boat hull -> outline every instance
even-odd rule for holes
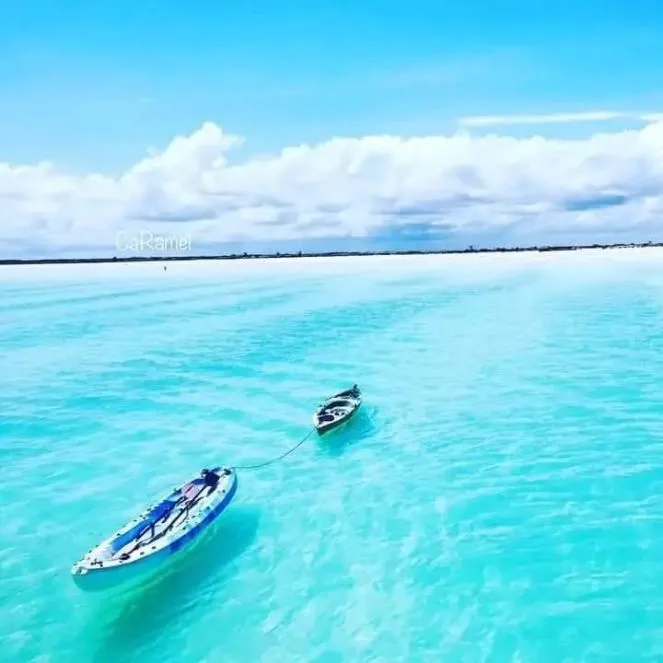
[[[316,416],[314,419],[314,425],[319,436],[322,436],[340,428],[351,421],[361,407],[361,401],[355,408],[348,413],[348,415],[342,418],[331,422],[327,424],[319,424]]]
[[[204,533],[208,532],[216,522],[221,513],[227,508],[235,495],[237,488],[237,475],[233,473],[232,482],[228,490],[220,501],[214,505],[196,525],[189,528],[166,546],[151,554],[126,564],[118,566],[99,568],[87,568],[73,567],[72,574],[74,582],[81,590],[91,592],[102,591],[121,586],[126,586],[145,581],[163,569],[167,562],[183,549],[189,549],[193,547],[193,543],[200,540]]]

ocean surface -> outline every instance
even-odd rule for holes
[[[575,253],[250,261],[128,265],[0,267],[0,658],[3,663],[135,662],[148,663],[551,662],[662,661],[663,646],[663,250],[612,251]],[[330,438],[312,437],[284,461],[260,470],[240,472],[237,497],[208,538],[173,562],[155,583],[116,595],[84,594],[73,584],[69,568],[81,555],[156,498],[211,464],[253,464],[280,454],[307,434],[318,401],[357,382],[364,392],[364,406],[353,422]]]

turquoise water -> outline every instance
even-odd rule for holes
[[[3,662],[128,661],[330,663],[357,661],[468,662],[663,661],[663,352],[663,254],[653,251],[601,253],[177,264],[164,271],[158,264],[0,270],[0,639]],[[364,391],[366,407],[348,427],[327,440],[312,438],[282,464],[241,474],[237,497],[212,536],[178,559],[155,584],[109,598],[81,593],[68,576],[71,563],[153,499],[211,463],[248,464],[279,454],[307,433],[317,401],[357,381]]]

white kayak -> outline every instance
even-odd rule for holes
[[[90,551],[71,568],[74,581],[81,589],[91,591],[110,588],[134,580],[142,579],[158,569],[164,562],[193,541],[214,522],[230,503],[237,489],[237,476],[233,470],[225,468],[214,468],[205,478],[204,474],[176,489],[164,499],[149,508]]]
[[[314,425],[319,435],[323,434],[336,428],[349,421],[357,411],[361,405],[362,397],[359,387],[355,384],[351,389],[335,394],[329,398],[317,408],[313,418]]]

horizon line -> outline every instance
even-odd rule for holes
[[[429,249],[358,251],[297,252],[289,253],[276,252],[272,253],[241,253],[183,256],[149,256],[66,258],[0,259],[0,266],[52,264],[93,264],[139,262],[178,262],[208,260],[238,260],[333,257],[361,257],[399,255],[441,255],[493,253],[544,252],[566,252],[596,249],[607,250],[629,248],[663,248],[663,242],[604,243],[573,245],[539,245],[504,247],[476,248],[472,245],[464,249]]]

